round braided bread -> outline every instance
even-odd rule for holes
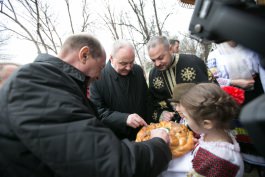
[[[151,130],[158,128],[165,128],[169,130],[170,142],[170,147],[172,154],[174,158],[179,157],[190,151],[194,148],[193,133],[192,131],[188,131],[190,130],[184,125],[173,122],[162,121],[159,123],[153,123],[147,126],[143,127],[142,128],[137,134],[136,141],[137,142],[145,141],[150,139]]]

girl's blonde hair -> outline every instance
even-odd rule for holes
[[[211,83],[202,83],[196,85],[193,87],[181,97],[180,104],[184,107],[191,118],[195,120],[198,124],[204,120],[214,120],[216,127],[223,128],[228,128],[231,120],[238,117],[239,111],[239,107],[237,103],[231,98],[231,96],[221,89],[218,85]]]

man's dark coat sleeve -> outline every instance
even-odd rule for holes
[[[43,67],[39,65],[22,68],[12,81],[0,91],[1,100],[0,107],[1,111],[0,116],[1,136],[0,145],[2,149],[0,155],[7,158],[0,160],[0,164],[9,164],[8,158],[9,154],[18,163],[22,163],[30,169],[31,167],[31,174],[37,174],[34,176],[40,176],[42,175],[37,172],[43,170],[42,176],[48,176],[49,173],[43,169],[50,169],[54,176],[71,177],[126,177],[133,176],[138,177],[157,176],[160,171],[164,169],[171,158],[171,154],[169,148],[161,139],[157,138],[141,143],[136,143],[125,141],[119,141],[110,129],[103,126],[94,115],[94,110],[88,101],[80,88],[71,77],[52,67]],[[19,168],[11,165],[10,165],[10,170]]]

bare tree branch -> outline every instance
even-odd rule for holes
[[[115,21],[122,21],[121,18],[119,20],[116,16],[114,10],[115,12],[115,10],[111,8],[110,4],[111,3],[107,0],[104,1],[104,5],[106,12],[103,16],[99,15],[104,22],[107,27],[111,33],[114,40],[116,40],[122,38],[123,31],[121,25],[117,22]],[[118,28],[120,29],[120,33],[118,32]],[[121,14],[120,17],[122,16]]]
[[[12,10],[12,12],[14,16],[14,17],[11,16],[3,11],[0,12],[2,14],[14,22],[18,25],[27,33],[31,40],[35,45],[37,49],[38,53],[42,52],[41,51],[39,47],[37,42],[31,33],[27,28],[27,27],[23,25],[20,21],[19,22],[16,15],[14,15],[15,13],[16,14],[14,10],[13,6],[10,2],[9,0],[8,1],[8,2]]]
[[[128,0],[128,2],[131,8],[136,16],[136,17],[138,21],[139,25],[143,32],[142,35],[144,36],[144,40],[147,41],[150,39],[150,36],[148,28],[146,22],[144,14],[144,4],[142,0],[139,0],[140,7],[139,8],[134,0]]]
[[[114,39],[118,39],[120,38],[117,30],[116,25],[117,23],[115,21],[115,16],[114,11],[112,14],[111,9],[109,3],[107,7],[107,12],[109,16],[109,22],[110,24],[114,35]],[[106,19],[108,19],[107,16],[108,15],[105,15]]]
[[[87,30],[89,26],[89,24],[90,26],[92,22],[90,20],[89,22],[91,15],[90,11],[89,13],[89,9],[88,5],[87,0],[82,0],[82,19],[81,32],[83,32]]]
[[[165,18],[164,19],[164,20],[161,25],[161,30],[163,30],[164,26],[165,23],[169,16],[173,14],[172,13],[168,13],[170,14],[167,14]]]
[[[55,25],[55,20],[51,20],[52,16],[49,11],[52,10],[49,6],[45,1],[33,0],[18,0],[14,1],[6,0],[4,2],[4,7],[0,13],[0,15],[7,17],[8,20],[13,22],[13,24],[9,23],[2,26],[6,29],[19,36],[26,40],[33,42],[39,54],[44,48],[44,52],[48,53],[50,50],[57,54],[57,48],[62,45],[62,41],[60,36],[57,31],[58,25]],[[18,25],[21,28],[14,27],[13,28],[14,24]],[[5,25],[10,25],[9,27]]]
[[[38,0],[35,0],[34,4],[35,4],[36,9],[37,23],[37,33],[41,41],[42,45],[43,45],[46,52],[47,54],[48,52],[48,51],[45,43],[40,32],[41,25],[40,20],[39,8],[38,4]]]
[[[6,45],[7,41],[11,38],[10,37],[9,35],[3,35],[3,34],[6,30],[5,29],[1,29],[0,32],[2,35],[0,37],[0,47],[4,45]]]
[[[153,0],[153,5],[155,16],[156,25],[158,30],[158,33],[161,37],[162,35],[162,30],[161,30],[158,18],[158,15],[156,7],[156,2],[157,1]]]
[[[70,11],[70,9],[69,0],[65,0],[66,6],[67,6],[67,10],[70,22],[70,26],[73,34],[74,34],[74,30],[73,26],[72,17]]]

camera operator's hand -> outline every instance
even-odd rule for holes
[[[131,128],[136,128],[144,126],[147,126],[147,124],[144,119],[137,114],[130,114],[128,117],[126,122],[128,126],[133,127]]]
[[[151,134],[150,138],[158,137],[163,139],[168,145],[170,141],[170,140],[168,132],[166,129],[159,128],[157,129],[151,130]]]

